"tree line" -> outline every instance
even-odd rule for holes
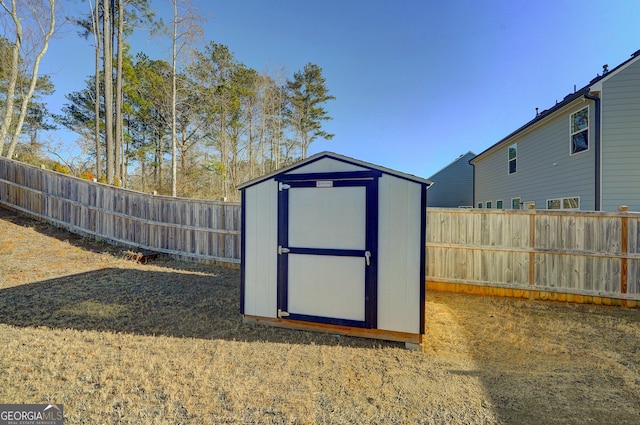
[[[95,73],[87,79],[83,89],[65,95],[67,102],[57,116],[41,110],[42,120],[31,125],[44,130],[60,125],[77,133],[89,164],[68,164],[75,173],[107,183],[144,191],[190,197],[237,199],[237,186],[244,181],[279,169],[307,156],[312,143],[319,138],[329,140],[334,136],[323,129],[323,123],[331,118],[325,108],[326,103],[334,98],[329,92],[320,66],[310,62],[290,77],[281,70],[259,72],[243,64],[227,46],[211,41],[198,50],[190,47],[201,30],[199,16],[177,0],[172,0],[173,12],[171,25],[165,25],[155,16],[149,0],[99,0],[88,3],[88,14],[73,19],[83,36],[93,44]],[[150,28],[172,38],[171,60],[152,58],[144,53],[131,54],[127,39],[139,27]],[[6,94],[0,105],[8,115],[17,116],[18,110],[6,101],[10,96],[4,70],[0,74],[0,87]],[[6,30],[0,42],[0,65],[5,63],[4,57],[13,52],[17,38],[6,37]],[[37,100],[51,88],[49,77],[39,77],[40,87],[27,103],[32,106],[44,105]],[[0,145],[0,155],[13,156],[14,152],[4,151]],[[2,123],[7,132],[1,143],[13,132]],[[20,99],[20,93],[14,92],[12,99]],[[8,9],[5,0],[0,0],[0,5]],[[24,67],[19,75],[28,75]]]

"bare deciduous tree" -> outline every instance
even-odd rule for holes
[[[4,115],[0,129],[0,155],[2,155],[8,135],[10,138],[9,144],[6,155],[9,158],[13,156],[28,110],[28,106],[35,90],[38,79],[39,65],[47,50],[49,42],[54,33],[55,25],[55,0],[25,0],[21,1],[13,0],[9,3],[4,0],[0,0],[0,7],[8,13],[10,24],[13,28],[4,28],[5,35],[11,33],[15,36],[13,43],[9,71]],[[15,113],[15,103],[17,83],[20,75],[29,75],[29,83],[26,93],[20,95],[19,110],[16,124],[12,126]],[[27,46],[35,53],[35,57],[29,59],[26,54],[21,55]],[[26,34],[22,24],[25,19],[30,25]],[[13,128],[13,133],[9,134],[9,128]],[[20,68],[24,65],[25,69]]]
[[[178,67],[179,57],[185,47],[194,40],[202,36],[203,30],[200,24],[201,17],[194,13],[193,8],[189,0],[183,0],[184,10],[181,14],[178,6],[179,0],[172,0],[173,6],[172,51],[172,94],[171,117],[172,160],[172,196],[177,196],[177,147],[178,143],[177,128],[177,108],[178,96],[177,89]],[[183,133],[182,140],[184,141],[187,135]]]

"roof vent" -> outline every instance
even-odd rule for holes
[[[603,67],[603,75],[605,75],[609,72],[608,65],[609,64],[604,64]]]
[[[539,115],[539,108],[537,107],[535,108],[536,112],[536,117],[540,116]]]
[[[640,50],[639,50],[635,51],[635,52],[631,54],[631,57],[635,57],[639,55],[640,55]]]

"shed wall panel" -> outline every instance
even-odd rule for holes
[[[250,315],[275,318],[277,314],[277,195],[277,183],[271,179],[246,189],[245,221],[246,225],[245,234],[245,301],[245,314]]]
[[[313,256],[290,254],[289,259],[289,276],[296,276],[295,285],[290,285],[288,289],[288,312],[294,314],[300,314],[360,321],[365,321],[365,303],[364,299],[365,287],[365,275],[364,259],[355,257]]]
[[[379,231],[378,264],[378,329],[389,330],[412,333],[420,333],[420,289],[423,279],[420,275],[420,232],[421,214],[425,213],[421,208],[421,185],[384,174],[380,179],[379,192]]]
[[[332,189],[304,188],[297,188],[289,192],[290,215],[289,220],[289,246],[312,248],[350,249],[365,249],[365,223],[363,219],[365,213],[366,199],[365,187],[337,187]],[[328,232],[327,228],[333,230]]]

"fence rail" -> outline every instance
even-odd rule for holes
[[[4,206],[81,234],[99,239],[165,253],[186,259],[235,264],[240,264],[241,205],[236,203],[157,196],[118,188],[57,173],[0,157],[0,206]]]
[[[448,284],[488,286],[526,293],[544,293],[546,297],[557,298],[558,293],[589,297],[596,302],[601,298],[624,300],[621,304],[636,305],[635,300],[640,300],[640,214],[623,211],[617,213],[603,212],[537,210],[504,210],[431,209],[427,210],[427,280],[435,288]]]

